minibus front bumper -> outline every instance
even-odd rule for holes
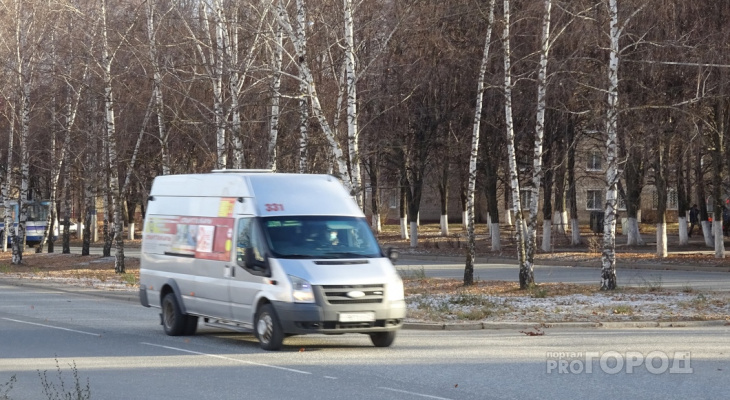
[[[401,300],[386,303],[361,305],[355,304],[322,306],[318,304],[310,304],[279,302],[274,302],[273,304],[278,315],[283,331],[288,334],[297,334],[320,333],[329,334],[352,333],[368,333],[393,331],[402,327],[406,313],[405,301]]]

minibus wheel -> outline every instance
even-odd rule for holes
[[[255,324],[255,332],[262,348],[266,350],[279,350],[282,345],[284,337],[281,326],[275,311],[271,304],[263,304],[259,309],[256,315]]]
[[[386,332],[382,332],[370,333],[370,338],[375,347],[388,347],[392,345],[396,336],[396,331],[390,331]]]
[[[188,320],[186,315],[182,314],[174,293],[169,293],[164,296],[161,307],[162,309],[162,323],[165,333],[170,336],[179,336],[184,334],[187,326]],[[196,321],[195,320],[197,326],[197,319]]]

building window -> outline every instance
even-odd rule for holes
[[[667,210],[678,210],[678,199],[677,190],[674,188],[668,188],[667,191]],[[655,210],[658,208],[658,195],[656,189],[652,194],[652,209]]]
[[[587,198],[586,209],[589,210],[602,210],[604,205],[603,196],[603,190],[587,190],[586,200]]]
[[[592,171],[602,171],[602,166],[603,156],[601,152],[597,150],[592,150],[588,152],[587,166],[587,170]]]

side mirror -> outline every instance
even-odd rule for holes
[[[399,253],[396,249],[392,248],[388,248],[387,253],[387,257],[392,261],[390,262],[395,263],[397,262],[399,257]]]
[[[244,258],[244,267],[253,271],[260,273],[266,273],[266,276],[269,276],[270,272],[267,267],[267,262],[258,260],[255,257],[253,248],[246,248]]]

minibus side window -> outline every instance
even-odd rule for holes
[[[259,270],[263,269],[265,260],[261,237],[253,218],[243,218],[239,220],[237,231],[237,246],[236,250],[237,254],[237,264],[245,268],[246,252],[249,251],[253,251],[253,260],[258,264],[260,263],[261,268],[256,268]]]

